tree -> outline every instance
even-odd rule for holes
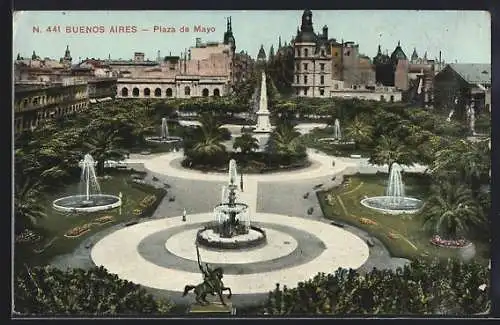
[[[225,147],[222,143],[222,132],[220,128],[222,124],[220,122],[213,114],[205,113],[199,117],[200,126],[198,126],[195,133],[195,137],[191,142],[187,141],[185,142],[186,156],[195,162],[218,163],[220,158],[225,152]]]
[[[348,139],[355,141],[355,148],[358,148],[359,144],[367,144],[371,142],[373,133],[373,127],[367,123],[366,123],[364,119],[356,116],[352,122],[345,128],[344,132],[344,136]]]
[[[379,140],[369,161],[371,164],[382,165],[387,164],[389,168],[389,174],[394,163],[406,165],[411,165],[415,162],[416,158],[415,152],[411,149],[403,145],[398,141],[394,138],[389,137],[382,135]]]
[[[156,300],[141,287],[131,282],[119,279],[116,275],[108,273],[103,267],[95,268],[89,270],[77,269],[72,269],[65,271],[50,267],[40,267],[30,268],[26,266],[18,272],[15,280],[14,301],[15,311],[25,315],[80,315],[93,316],[129,314],[165,314],[171,309],[171,304],[164,300]]]
[[[36,181],[31,178],[25,178],[23,183],[17,182],[15,184],[14,203],[15,231],[17,235],[28,228],[33,228],[37,226],[38,221],[46,217],[44,208],[40,203],[39,199],[41,195],[42,185],[40,181]]]
[[[254,138],[251,134],[246,133],[238,137],[234,140],[233,147],[233,149],[240,149],[241,153],[245,155],[259,148],[259,144],[258,139]]]
[[[120,139],[117,135],[117,131],[111,130],[99,130],[90,137],[87,140],[84,144],[84,147],[88,150],[87,153],[91,155],[97,163],[97,172],[101,175],[104,171],[105,160],[113,159],[122,160],[125,154],[124,150],[120,149],[118,145],[117,145]]]
[[[300,154],[305,152],[305,148],[302,143],[300,139],[300,134],[291,123],[286,122],[278,124],[271,134],[269,138],[268,145],[268,149],[274,153],[281,155],[291,155]]]
[[[481,212],[475,200],[473,199],[471,190],[464,186],[444,181],[438,183],[431,187],[432,194],[426,203],[423,212],[424,224],[424,228],[436,234],[442,235],[449,239],[454,239],[467,234],[471,227],[479,225],[485,221]]]

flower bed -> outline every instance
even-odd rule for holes
[[[84,234],[89,231],[90,231],[91,225],[89,224],[84,224],[84,225],[76,227],[73,228],[66,232],[64,236],[70,238],[75,238],[80,236]]]
[[[37,234],[31,230],[27,229],[24,230],[24,231],[15,237],[15,242],[18,243],[24,243],[29,242],[34,243],[38,242],[42,239],[40,235],[38,234]]]
[[[134,216],[135,214],[136,216],[141,215],[142,211],[141,209],[134,209],[133,212]]]
[[[156,196],[154,195],[148,195],[140,202],[140,206],[144,208],[148,207],[153,204],[156,200]]]
[[[109,215],[105,215],[107,216],[102,216],[95,219],[94,218],[94,222],[100,225],[101,225],[114,221],[114,217]]]
[[[377,222],[374,221],[370,219],[366,218],[360,218],[359,220],[361,224],[370,225],[377,225]]]
[[[461,248],[466,247],[472,244],[471,242],[465,239],[461,239],[451,240],[442,239],[439,235],[436,235],[431,238],[430,242],[434,245],[441,247],[450,248]]]

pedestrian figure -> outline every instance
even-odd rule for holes
[[[240,188],[242,192],[244,191],[243,188],[243,175],[241,172],[240,177]]]
[[[185,209],[183,210],[182,221],[185,222],[186,220],[186,214],[187,214]]]

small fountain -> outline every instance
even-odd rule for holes
[[[340,124],[340,122],[338,118],[336,118],[334,122],[333,131],[333,137],[322,138],[318,139],[319,142],[323,142],[339,144],[354,144],[354,142],[352,141],[343,141],[342,136]]]
[[[401,173],[404,169],[398,164],[394,162],[389,175],[388,187],[387,185],[385,196],[371,197],[361,200],[361,204],[366,207],[388,214],[413,214],[419,212],[423,205],[421,200],[414,198],[405,196],[405,187],[403,182]]]
[[[177,143],[182,141],[181,137],[174,136],[170,136],[167,122],[167,118],[162,118],[161,123],[161,125],[160,136],[156,136],[148,137],[145,138],[146,141],[152,143],[158,143],[162,144],[173,143]]]
[[[53,208],[58,211],[65,212],[92,212],[113,209],[121,206],[122,202],[121,198],[118,196],[106,194],[101,194],[100,186],[95,173],[95,169],[96,163],[90,154],[86,154],[80,164],[81,170],[81,176],[80,185],[82,194],[69,196],[60,198],[53,201]]]
[[[250,224],[250,217],[248,205],[239,201],[237,193],[238,189],[238,185],[236,185],[237,173],[236,161],[233,158],[229,163],[229,185],[223,186],[221,196],[221,203],[214,208],[214,222],[198,231],[196,240],[199,245],[211,248],[222,249],[244,249],[262,244],[266,242],[266,236],[265,231],[260,228]]]

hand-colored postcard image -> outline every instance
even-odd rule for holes
[[[488,315],[490,311],[490,286],[491,68],[490,13],[474,11],[305,11],[27,11],[14,13],[14,73],[13,134],[15,143],[13,314],[17,317],[184,316],[209,317],[282,316],[377,316]]]

